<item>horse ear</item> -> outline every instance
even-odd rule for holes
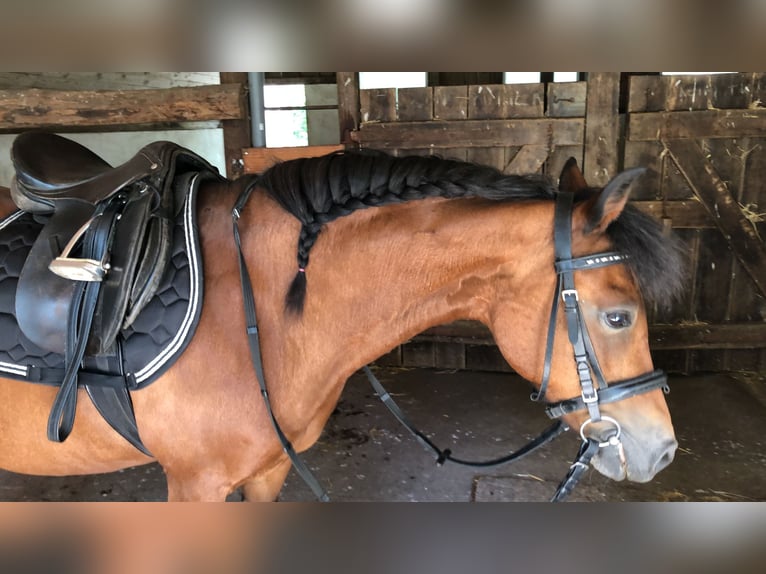
[[[559,191],[576,193],[588,188],[587,183],[574,157],[570,157],[565,164],[562,170],[559,180]]]
[[[627,203],[632,186],[636,180],[646,172],[647,168],[639,167],[622,172],[615,177],[591,200],[585,205],[586,211],[586,225],[584,230],[587,234],[594,231],[604,232],[611,222],[618,218]]]

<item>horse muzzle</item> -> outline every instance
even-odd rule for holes
[[[592,432],[593,437],[606,443],[593,458],[591,465],[602,474],[616,481],[627,480],[640,483],[648,482],[673,461],[678,444],[674,436],[663,429],[648,433],[644,431],[640,432],[641,440],[636,440],[628,430],[623,429],[621,435],[618,440],[610,440],[614,434],[613,430],[606,428],[601,435],[598,430]]]

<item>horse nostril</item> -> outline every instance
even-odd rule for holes
[[[678,445],[677,440],[671,439],[666,445],[662,454],[656,462],[654,470],[655,474],[657,473],[669,465],[674,459],[674,455]]]

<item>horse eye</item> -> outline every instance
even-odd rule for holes
[[[631,314],[627,311],[614,311],[612,312],[608,312],[604,314],[604,320],[608,326],[614,329],[622,329],[630,326],[632,322]]]

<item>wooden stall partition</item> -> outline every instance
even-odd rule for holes
[[[563,84],[510,84],[442,85],[423,88],[359,90],[359,126],[349,136],[361,148],[383,149],[394,154],[412,154],[435,155],[489,165],[507,173],[545,173],[556,179],[567,159],[574,155],[581,166],[585,155],[587,81]],[[510,370],[485,327],[474,322],[459,322],[427,331],[379,360],[379,364],[481,370]]]
[[[704,76],[637,76],[631,77],[624,165],[647,165],[655,172],[642,188],[644,194],[640,199],[654,202],[656,211],[675,227],[689,248],[689,270],[688,287],[682,299],[667,312],[653,309],[651,315],[657,335],[653,339],[659,362],[676,363],[676,369],[685,371],[728,370],[765,371],[766,366],[766,189],[763,184],[766,173],[766,111],[763,107],[764,74],[729,74]]]
[[[635,205],[661,219],[667,228],[674,228],[689,248],[690,270],[688,286],[680,301],[668,310],[650,309],[650,342],[658,366],[674,371],[727,370],[766,370],[766,300],[764,291],[766,255],[763,245],[766,197],[761,183],[766,175],[766,111],[762,106],[766,84],[762,73],[713,76],[634,76],[622,83],[630,94],[620,94],[620,73],[589,74],[587,82],[548,85],[543,99],[543,85],[436,86],[431,88],[360,91],[360,123],[350,138],[361,147],[384,148],[396,154],[437,154],[491,165],[510,173],[543,172],[555,178],[568,157],[576,157],[591,185],[603,185],[622,168],[641,165],[651,168],[633,199]],[[393,365],[500,370],[507,369],[487,329],[476,323],[460,322],[430,329],[380,361]],[[619,115],[620,101],[627,102],[627,114]]]

